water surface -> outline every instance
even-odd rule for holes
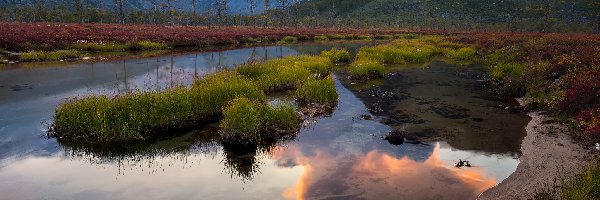
[[[297,136],[267,149],[258,149],[241,152],[220,146],[212,137],[216,129],[214,125],[154,144],[125,151],[103,151],[62,145],[44,136],[45,122],[50,122],[55,108],[66,98],[90,94],[111,94],[134,90],[159,90],[178,84],[188,84],[197,76],[212,72],[221,67],[232,67],[254,59],[263,59],[307,53],[313,54],[332,46],[342,46],[354,49],[366,44],[329,43],[247,48],[144,59],[80,64],[66,64],[54,67],[32,68],[13,66],[0,69],[0,195],[0,199],[396,199],[471,199],[506,178],[516,169],[518,152],[510,148],[500,150],[457,145],[451,140],[446,141],[441,137],[426,144],[406,144],[395,147],[380,138],[397,126],[388,122],[389,115],[369,112],[374,100],[367,98],[361,90],[342,83],[343,76],[336,76],[336,87],[340,96],[338,106],[330,115],[322,117],[310,126],[302,128]],[[414,87],[421,81],[408,78],[403,82],[389,82],[394,78],[382,80],[381,89],[403,91],[413,97],[421,91],[429,91],[438,86]],[[478,98],[479,90],[471,89],[466,82],[450,87],[459,98]],[[428,126],[438,128],[459,122],[450,119],[425,115],[418,117],[430,121]],[[523,124],[508,124],[506,131],[511,131],[512,142],[520,143]],[[420,109],[411,104],[411,98],[395,100],[393,106],[407,110]],[[478,125],[486,129],[495,129],[498,125],[491,114],[476,116],[490,122]],[[457,168],[453,165],[460,159],[468,159],[474,165],[470,168]],[[428,78],[427,71],[408,71],[403,76]],[[478,108],[476,104],[460,104],[475,112],[489,107]],[[375,120],[360,120],[360,114],[375,114]],[[445,76],[442,70],[436,79],[456,75],[451,72]],[[472,137],[467,134],[456,134],[477,141],[481,137]],[[514,113],[501,113],[509,117],[524,117]],[[438,102],[459,104],[453,101],[441,98]],[[423,94],[420,99],[438,98]],[[496,100],[481,100],[483,104]],[[363,90],[374,90],[373,85]]]

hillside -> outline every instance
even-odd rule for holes
[[[47,0],[43,1],[37,0],[0,0],[0,6],[19,7],[34,6],[38,4],[51,7],[53,6],[60,5],[75,6],[77,0]],[[167,0],[124,0],[125,7],[130,10],[144,10],[148,11],[157,8],[163,7],[167,5]],[[228,13],[237,14],[250,14],[250,0],[227,0]],[[81,3],[93,7],[103,7],[109,9],[116,9],[115,0],[80,0]],[[191,12],[192,10],[192,0],[176,0],[171,2],[173,3],[175,9],[180,11]],[[196,0],[196,12],[201,13],[207,12],[214,4],[215,0]],[[262,12],[264,8],[264,0],[256,0],[256,12]],[[269,7],[276,8],[280,6],[278,1],[272,0]],[[292,0],[288,0],[288,4],[292,2]]]
[[[569,29],[564,26],[573,27],[577,30],[588,29],[600,29],[600,2],[595,0],[575,0],[571,1],[549,0],[490,0],[486,1],[476,0],[313,0],[302,2],[294,6],[295,13],[303,17],[319,16],[319,17],[339,20],[330,23],[342,23],[367,24],[371,25],[376,24],[405,27],[415,26],[441,28],[441,26],[460,27],[470,25],[504,25],[514,29],[520,28],[524,25],[531,26],[532,29],[554,29],[558,30]]]

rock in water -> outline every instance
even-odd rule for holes
[[[400,145],[404,143],[404,139],[405,139],[404,135],[404,131],[396,129],[391,131],[390,131],[387,136],[384,137],[384,140],[387,140],[390,144],[395,145]]]

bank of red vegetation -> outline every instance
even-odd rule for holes
[[[148,41],[159,42],[173,47],[184,46],[202,46],[224,44],[232,44],[261,41],[275,41],[287,36],[293,36],[302,39],[310,39],[320,35],[363,36],[367,35],[375,37],[391,35],[410,32],[403,30],[368,29],[329,29],[321,28],[317,29],[305,28],[272,28],[250,27],[238,27],[234,26],[228,27],[184,26],[117,24],[79,24],[57,23],[32,23],[0,22],[0,48],[13,51],[46,50],[52,50],[61,49],[79,41],[102,43],[112,42],[117,43],[122,43],[140,41]]]
[[[497,70],[505,73],[497,80],[498,86],[503,93],[518,96],[525,96],[534,101],[532,104],[576,120],[581,127],[586,133],[597,141],[600,139],[600,35],[594,34],[571,34],[511,33],[494,33],[490,34],[475,34],[467,36],[458,36],[450,39],[475,45],[480,48],[480,54],[484,55],[492,71]],[[512,67],[501,68],[504,66]]]

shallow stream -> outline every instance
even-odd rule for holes
[[[195,77],[223,68],[230,68],[249,61],[301,54],[314,54],[334,46],[355,50],[368,43],[321,43],[243,48],[231,50],[94,63],[63,63],[41,67],[7,65],[0,68],[0,199],[473,199],[487,189],[497,184],[514,172],[518,164],[519,148],[528,119],[525,115],[506,111],[502,105],[511,104],[509,100],[492,98],[477,81],[483,71],[478,66],[460,67],[438,61],[396,72],[384,79],[362,83],[347,81],[342,74],[336,72],[336,87],[340,97],[337,108],[329,115],[320,118],[312,125],[302,128],[298,135],[266,151],[252,150],[241,152],[222,147],[212,137],[216,129],[214,125],[144,147],[136,147],[124,152],[115,150],[100,151],[64,145],[46,137],[45,130],[51,121],[55,109],[65,98],[93,94],[113,94],[135,90],[159,90],[180,84],[189,85]],[[418,143],[395,146],[382,139],[391,129],[405,129]],[[454,167],[459,160],[469,160],[472,167]],[[365,121],[361,116],[370,113],[375,119]]]

